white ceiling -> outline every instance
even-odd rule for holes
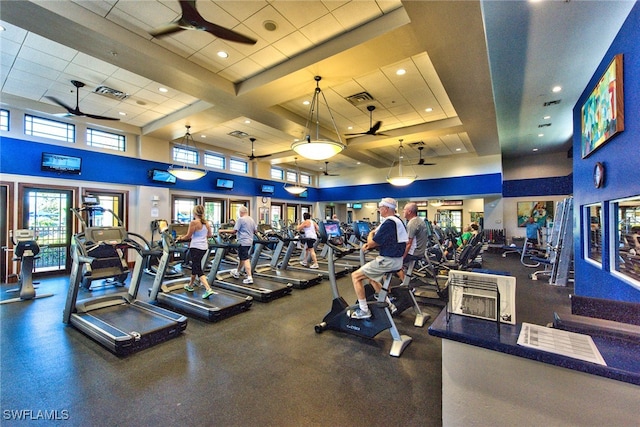
[[[0,20],[6,31],[0,33],[2,103],[51,114],[65,111],[45,97],[52,96],[74,107],[77,97],[70,79],[87,83],[80,91],[80,109],[87,113],[117,117],[135,133],[161,139],[181,138],[188,124],[199,147],[229,153],[251,153],[250,136],[256,138],[255,155],[272,154],[258,161],[292,163],[291,142],[304,136],[309,108],[301,103],[312,98],[316,84],[314,76],[323,77],[319,83],[347,149],[329,160],[330,173],[357,169],[358,163],[388,169],[401,139],[407,145],[408,162],[418,162],[417,141],[427,162],[443,163],[501,153],[508,157],[560,151],[569,149],[572,130],[571,110],[631,8],[633,1],[457,1],[453,2],[381,0],[357,1],[196,1],[197,9],[205,19],[258,40],[255,46],[229,42],[202,31],[184,31],[156,39],[147,32],[180,17],[178,0],[104,0],[100,1],[2,1]],[[375,106],[373,122],[382,121],[381,136],[344,137],[348,133],[366,132],[370,126],[369,104]],[[121,102],[92,92],[100,84],[130,94]],[[321,105],[320,114],[322,134],[335,138],[329,113]],[[325,163],[298,159],[301,168],[323,170]],[[354,105],[345,98],[365,92],[373,98]],[[234,130],[248,134],[243,139],[227,135]],[[219,59],[217,51],[229,52],[229,59]],[[267,31],[266,23],[275,23],[276,31]],[[561,100],[551,107],[543,107],[544,102]],[[558,94],[550,92],[556,84],[563,88]],[[398,68],[406,69],[406,75],[395,75]],[[160,86],[170,89],[167,93],[157,92]]]

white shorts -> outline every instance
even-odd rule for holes
[[[403,257],[390,257],[378,256],[373,260],[368,262],[359,269],[360,271],[370,279],[382,284],[382,280],[385,273],[401,270],[403,265]]]

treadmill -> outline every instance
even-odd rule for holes
[[[318,265],[318,269],[312,269],[308,266],[303,266],[301,263],[305,256],[305,250],[303,249],[298,260],[292,261],[294,249],[298,242],[304,246],[307,239],[303,238],[298,238],[289,242],[285,255],[290,252],[289,261],[286,266],[287,271],[299,271],[317,274],[321,274],[324,279],[330,279],[330,274],[327,260],[321,258],[320,254],[316,254],[317,261]],[[336,279],[337,278],[343,277],[356,269],[358,266],[342,263],[334,263]],[[308,260],[310,266],[311,260]]]
[[[165,281],[162,272],[166,271],[166,266],[170,261],[174,249],[178,250],[173,243],[173,239],[168,229],[161,232],[162,244],[163,249],[159,264],[158,273],[149,292],[151,301],[194,317],[213,322],[249,310],[253,300],[251,296],[240,294],[219,289],[207,299],[201,298],[205,290],[203,286],[194,286],[194,292],[189,292],[184,289],[184,285],[189,283],[190,277],[184,277]],[[202,260],[203,265],[207,263],[208,254]]]
[[[254,277],[262,277],[281,282],[291,283],[295,288],[304,289],[320,283],[323,279],[323,275],[312,270],[304,271],[296,271],[287,268],[289,260],[293,251],[297,239],[285,238],[277,234],[272,235],[279,240],[276,248],[269,264],[258,265],[258,261],[261,253],[264,246],[276,242],[271,238],[257,233],[254,239],[254,251],[251,260],[251,264]],[[285,243],[289,245],[285,254],[280,262],[278,262]]]
[[[142,275],[145,256],[154,255],[144,249],[145,245],[130,237],[135,236],[138,240],[145,241],[143,237],[134,233],[129,233],[121,226],[110,227],[88,227],[81,233],[74,235],[72,248],[73,260],[69,287],[63,315],[63,323],[71,325],[119,356],[124,356],[178,336],[187,328],[187,317],[136,299]],[[136,258],[128,291],[121,291],[77,301],[78,293],[83,277],[91,275],[92,252],[99,252],[107,245],[126,245],[136,251]]]
[[[244,276],[237,279],[231,275],[231,269],[220,271],[220,266],[228,249],[234,247],[239,247],[239,244],[220,240],[216,243],[210,245],[216,248],[210,272],[207,277],[210,285],[215,288],[220,288],[247,295],[260,302],[269,302],[274,299],[290,294],[293,287],[292,283],[288,282],[275,281],[268,278],[257,275],[252,266],[254,284],[243,284]],[[222,239],[220,235],[218,239]]]

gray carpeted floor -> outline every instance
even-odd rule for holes
[[[400,332],[411,336],[414,340],[399,359],[389,356],[391,337],[386,330],[371,341],[332,331],[316,334],[313,325],[320,322],[331,306],[331,294],[328,281],[268,303],[254,302],[249,311],[215,323],[190,319],[186,332],[177,338],[124,358],[117,357],[75,329],[61,323],[68,277],[41,279],[40,292],[55,292],[51,298],[0,306],[1,336],[1,397],[2,425],[26,425],[25,421],[59,425],[256,426],[441,426],[441,341],[429,335],[427,328],[414,328],[412,311],[407,310],[395,320]],[[544,280],[532,281],[528,276],[533,270],[522,266],[514,254],[503,258],[498,254],[484,254],[483,268],[506,271],[517,277],[517,321],[544,324],[551,321],[555,306],[569,305],[568,296],[572,289],[549,286]],[[355,301],[349,276],[337,281],[346,301]],[[423,310],[434,318],[441,311],[438,306],[422,305]],[[146,276],[140,296],[145,298],[151,279]]]

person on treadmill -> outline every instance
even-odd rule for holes
[[[392,198],[383,198],[378,205],[378,209],[382,218],[379,226],[370,232],[363,247],[364,251],[379,248],[379,255],[355,271],[351,275],[358,302],[358,307],[347,311],[348,316],[355,319],[367,319],[372,316],[368,306],[364,286],[364,280],[368,278],[375,291],[380,292],[382,288],[381,282],[385,273],[401,270],[403,265],[403,257],[408,239],[408,235],[404,223],[396,214],[397,202]],[[391,304],[387,298],[387,303]]]
[[[233,230],[218,230],[222,233],[237,234],[237,240],[240,245],[238,249],[238,254],[239,260],[237,268],[231,271],[231,275],[238,280],[239,277],[239,271],[244,267],[247,277],[243,280],[243,284],[253,284],[253,280],[250,261],[249,252],[253,244],[254,239],[254,235],[257,230],[257,226],[255,222],[248,214],[248,210],[246,206],[241,206],[238,211],[239,213],[239,217],[235,225]]]
[[[315,251],[314,246],[317,239],[317,233],[319,228],[317,223],[311,219],[310,213],[306,212],[303,215],[303,222],[296,227],[298,231],[304,233],[305,243],[305,255],[304,260],[299,263],[306,267],[308,264],[308,260],[310,260],[311,264],[309,268],[314,269],[318,269],[317,257]]]
[[[202,269],[202,260],[208,248],[208,238],[213,236],[212,230],[209,223],[204,217],[205,211],[204,206],[200,205],[196,205],[193,210],[194,218],[190,223],[187,233],[183,235],[177,236],[177,240],[190,240],[189,247],[189,253],[192,263],[191,268],[192,272],[189,283],[184,286],[184,289],[189,292],[193,292],[195,279],[199,278],[200,283],[204,286],[206,290],[202,297],[207,300],[211,295],[215,293],[210,286]]]

